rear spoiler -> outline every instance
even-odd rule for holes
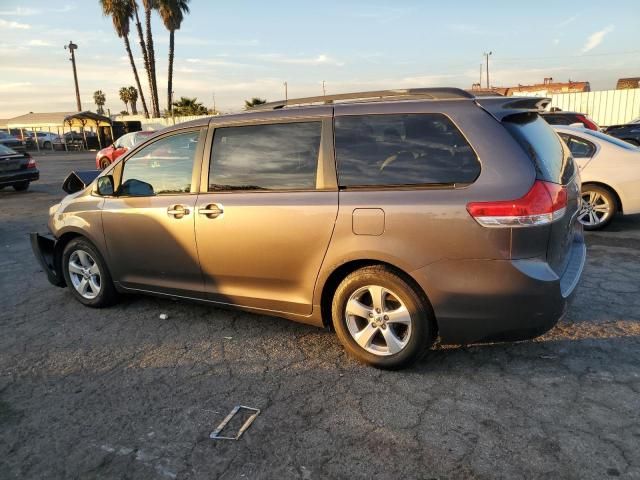
[[[475,102],[482,108],[499,121],[502,121],[505,117],[519,113],[532,112],[542,112],[551,102],[551,98],[539,97],[476,97]]]
[[[62,189],[69,194],[77,192],[82,190],[92,183],[95,178],[101,173],[101,170],[88,170],[86,171],[72,171],[63,182]]]

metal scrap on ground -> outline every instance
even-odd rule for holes
[[[232,410],[227,416],[209,436],[209,439],[238,440],[249,427],[260,413],[260,409],[239,405],[232,409]],[[220,435],[225,427],[240,410],[247,410],[253,412],[239,429],[235,436],[232,437]]]

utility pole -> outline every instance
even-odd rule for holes
[[[489,56],[492,55],[492,51],[487,52],[489,53],[485,52],[483,55],[485,56],[486,62],[486,79],[487,89],[490,89],[490,85],[489,66]]]
[[[70,60],[72,64],[75,86],[76,97],[77,105],[78,112],[82,111],[80,96],[79,89],[77,74],[74,51],[79,47],[70,40],[69,44],[64,46],[65,49],[69,49],[71,55]]]
[[[217,115],[216,105],[215,100],[215,92],[212,92],[213,110],[213,114],[216,115]]]
[[[480,63],[480,69],[479,84],[478,82],[479,87],[481,87],[482,81],[483,67],[483,63]]]
[[[282,84],[284,85],[285,93],[285,102],[288,101],[288,85],[286,81]]]
[[[323,96],[326,96],[325,79],[324,81],[323,79],[322,84]]]

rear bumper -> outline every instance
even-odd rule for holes
[[[20,170],[13,172],[4,172],[0,173],[0,186],[4,186],[11,185],[25,181],[31,182],[39,180],[39,170],[35,169],[30,169],[28,170]]]
[[[569,263],[563,275],[559,277],[543,259],[512,260],[447,260],[438,262],[413,272],[412,276],[423,288],[431,301],[438,325],[441,341],[446,344],[467,344],[481,342],[526,340],[541,335],[553,327],[565,314],[581,275],[586,257],[586,248],[582,238],[576,238],[572,246]]]
[[[63,276],[56,266],[55,251],[56,241],[53,237],[41,235],[37,233],[30,233],[30,239],[33,252],[36,258],[45,272],[50,283],[56,286],[62,287],[66,286]]]

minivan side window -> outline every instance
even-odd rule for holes
[[[304,190],[315,189],[317,168],[321,137],[322,124],[318,121],[216,128],[212,148],[208,187],[209,191],[260,190]]]
[[[125,161],[122,177],[122,181],[118,194],[126,196],[145,196],[187,193],[191,190],[192,172],[199,136],[199,131],[193,131],[186,133],[181,133],[160,139],[143,148]]]
[[[386,115],[339,116],[335,120],[335,149],[340,187],[353,187],[464,184],[473,183],[480,173],[480,164],[474,151],[461,133],[448,117],[442,114],[394,114]]]

